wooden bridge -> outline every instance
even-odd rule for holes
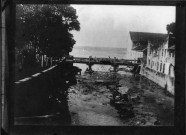
[[[66,58],[66,61],[69,62],[76,63],[87,64],[89,66],[89,70],[93,70],[91,68],[91,66],[95,64],[104,65],[110,65],[114,67],[114,70],[116,70],[116,68],[120,65],[127,66],[131,66],[140,65],[140,62],[137,60],[133,60],[119,59],[115,58],[117,57],[111,58],[92,58],[90,55],[89,58],[76,57]]]

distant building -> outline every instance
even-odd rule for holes
[[[161,86],[167,89],[170,93],[174,94],[174,85],[175,77],[174,73],[175,61],[175,38],[170,35],[166,34],[155,33],[135,32],[130,32],[131,42],[132,42],[131,47],[131,51],[129,50],[127,51],[129,56],[129,58],[133,58],[135,59],[139,58],[143,58],[143,62],[140,73]]]

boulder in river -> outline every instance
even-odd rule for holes
[[[107,88],[108,89],[112,90],[111,91],[116,89],[116,86],[114,85],[108,85]]]
[[[158,120],[154,122],[154,125],[160,125],[160,121]]]
[[[122,94],[127,94],[127,93],[129,89],[128,87],[124,86],[121,87],[120,86],[118,92]]]

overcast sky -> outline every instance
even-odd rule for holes
[[[76,41],[76,46],[95,46],[114,47],[118,47],[125,48],[126,46],[127,38],[129,38],[129,31],[147,32],[160,33],[167,33],[166,29],[166,25],[172,23],[170,22],[175,22],[175,7],[163,6],[132,6],[110,5],[71,5],[77,10],[78,20],[79,20],[81,29],[78,32],[74,31],[72,32]]]

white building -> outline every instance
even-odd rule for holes
[[[175,73],[174,69],[175,65],[175,44],[172,44],[171,41],[172,40],[170,36],[168,35],[166,35],[166,41],[159,44],[155,45],[149,42],[147,48],[147,57],[146,72],[147,70],[151,72],[148,73],[149,78],[160,85],[161,86],[166,88],[170,93],[174,94],[175,77]],[[142,74],[144,74],[143,72]]]
[[[143,58],[144,62],[142,67],[141,68],[140,74],[144,75],[145,76],[159,85],[166,88],[170,93],[174,94],[174,84],[175,78],[174,74],[175,58],[175,49],[174,38],[167,34],[157,33],[136,32],[130,32],[130,40],[128,41],[127,56],[128,59],[136,59],[144,57]]]

